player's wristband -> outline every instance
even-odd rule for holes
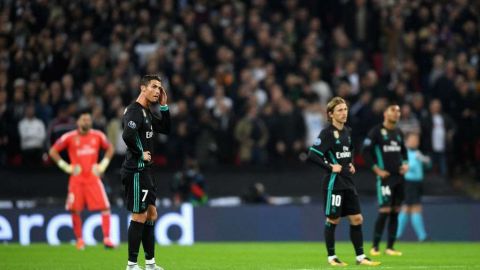
[[[104,173],[108,166],[110,162],[110,159],[106,157],[105,156],[99,164],[98,163],[98,168],[100,172],[100,173]]]
[[[71,165],[67,163],[67,162],[62,159],[59,159],[57,162],[57,166],[65,172],[69,174],[71,174],[73,170],[72,169]]]
[[[160,105],[160,111],[168,111],[169,109],[168,105]]]

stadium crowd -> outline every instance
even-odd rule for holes
[[[320,1],[308,0],[195,1],[103,0],[3,0],[0,6],[0,166],[35,165],[41,163],[43,153],[63,133],[75,127],[74,113],[79,109],[91,108],[95,128],[105,131],[120,156],[126,149],[121,138],[121,119],[124,109],[137,96],[141,74],[161,73],[167,89],[174,128],[171,136],[158,138],[156,162],[179,168],[187,157],[194,157],[202,164],[261,164],[296,161],[326,124],[325,103],[335,95],[346,98],[350,107],[349,125],[353,128],[355,144],[360,145],[370,127],[381,122],[383,109],[389,101],[399,102],[402,109],[401,129],[405,132],[421,132],[421,149],[432,156],[437,173],[443,174],[480,168],[480,34],[480,5],[478,1],[389,0]]]

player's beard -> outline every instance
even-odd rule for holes
[[[83,126],[80,126],[80,131],[83,133],[87,133],[90,129],[91,127],[87,125]]]

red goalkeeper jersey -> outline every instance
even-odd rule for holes
[[[81,169],[81,173],[77,175],[70,175],[70,181],[81,182],[87,182],[96,180],[98,177],[93,172],[93,166],[98,163],[99,151],[101,149],[107,149],[110,144],[103,132],[93,129],[82,135],[76,130],[66,133],[55,142],[53,148],[59,152],[60,152],[67,148],[71,166],[80,165]]]

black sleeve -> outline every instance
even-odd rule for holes
[[[333,171],[329,161],[326,156],[328,151],[332,148],[333,145],[332,134],[328,134],[328,130],[323,130],[315,141],[313,145],[309,149],[308,160],[318,165],[329,172]]]
[[[170,114],[168,109],[164,110],[161,110],[161,119],[157,117],[152,113],[152,125],[153,131],[158,133],[167,134],[170,132],[171,125]]]
[[[399,132],[401,139],[401,148],[402,164],[408,164],[408,153],[407,149],[405,145],[405,142],[403,132],[399,130],[398,132]]]
[[[374,150],[374,146],[376,143],[376,139],[378,132],[377,128],[373,128],[373,130],[372,128],[365,139],[364,138],[362,149],[362,153],[368,168],[373,169],[374,165],[375,165]]]
[[[143,150],[141,144],[139,135],[138,130],[143,122],[143,118],[140,112],[133,109],[127,108],[123,118],[123,132],[122,137],[128,148],[128,149],[134,156],[139,157],[143,155]]]
[[[351,156],[351,164],[354,165],[355,149],[354,144],[351,138],[352,131],[353,130],[349,129],[350,142]]]

